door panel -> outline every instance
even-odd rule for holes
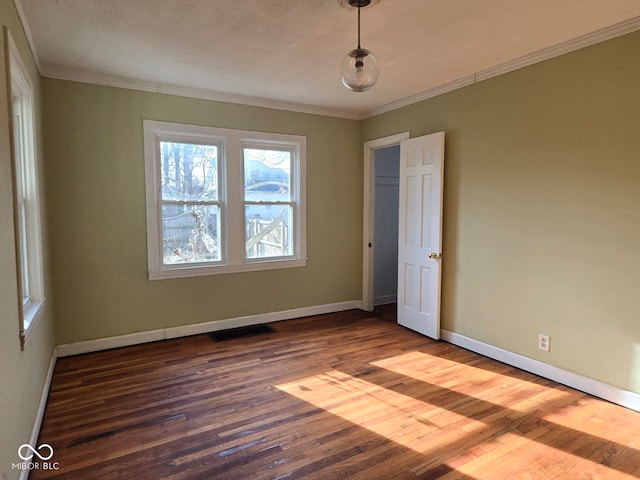
[[[398,304],[398,322],[402,325],[436,339],[440,338],[440,294],[442,235],[442,211],[444,144],[444,131],[433,134],[403,141],[401,145],[399,225]]]

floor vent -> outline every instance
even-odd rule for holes
[[[265,324],[259,324],[257,325],[253,325],[222,330],[208,333],[209,337],[215,342],[221,342],[241,338],[271,333],[274,332],[273,328]]]

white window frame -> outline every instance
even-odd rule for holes
[[[204,276],[220,274],[306,266],[306,137],[302,136],[229,129],[164,122],[143,119],[147,228],[148,274],[149,280]],[[203,264],[163,264],[161,205],[162,193],[160,142],[173,142],[217,145],[219,149],[218,174],[221,185],[218,202],[221,213],[220,261]],[[291,228],[293,236],[293,252],[289,256],[246,259],[245,244],[243,147],[285,148],[292,152],[291,185],[291,204],[293,208],[293,224]]]
[[[11,143],[13,167],[14,221],[16,248],[20,326],[20,336],[23,349],[36,326],[44,308],[45,300],[43,266],[42,243],[37,154],[35,135],[34,95],[31,80],[13,39],[7,31],[6,37],[8,46],[9,67],[11,82],[10,88],[12,101],[10,106],[11,118]]]

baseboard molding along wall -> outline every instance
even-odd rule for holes
[[[640,394],[607,384],[545,363],[474,339],[460,334],[442,329],[441,334],[442,340],[482,355],[548,379],[633,410],[640,412]]]
[[[397,296],[396,294],[392,294],[390,295],[383,295],[374,297],[374,306],[383,305],[393,303],[397,303]]]
[[[35,447],[37,444],[42,422],[44,416],[52,379],[57,357],[57,348],[54,348],[50,360],[48,370],[46,374],[40,399],[34,422],[28,444]],[[30,470],[28,469],[21,469],[20,471],[19,480],[27,480],[29,476]]]
[[[57,348],[57,357],[63,357],[134,345],[162,340],[182,337],[232,328],[304,317],[361,308],[362,301],[349,301],[301,308],[253,315],[167,328],[73,343],[60,345]]]

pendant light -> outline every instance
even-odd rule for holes
[[[357,92],[362,92],[371,88],[377,81],[379,74],[379,69],[377,60],[374,54],[368,50],[361,47],[360,40],[360,9],[369,5],[372,0],[347,0],[348,4],[353,7],[358,9],[358,41],[357,48],[350,51],[345,57],[341,65],[342,82],[344,86],[350,90]]]

